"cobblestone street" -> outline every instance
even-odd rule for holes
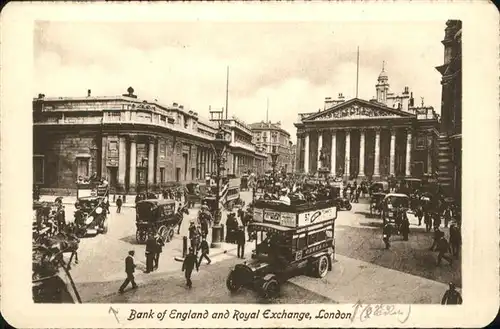
[[[459,260],[451,266],[445,262],[436,266],[436,253],[428,250],[432,242],[432,233],[427,233],[414,216],[409,214],[411,224],[409,241],[402,241],[401,236],[393,236],[391,250],[385,250],[381,237],[381,219],[369,216],[369,206],[364,199],[358,204],[353,204],[352,211],[339,211],[336,223],[336,262],[333,270],[323,279],[300,276],[292,278],[283,288],[276,303],[330,303],[334,302],[351,303],[361,300],[366,302],[403,303],[438,303],[450,280],[461,286],[461,266]],[[145,265],[144,246],[135,242],[135,207],[124,207],[121,214],[116,214],[116,207],[111,207],[109,234],[82,239],[79,252],[79,264],[72,267],[72,274],[84,302],[175,302],[258,303],[263,302],[256,293],[244,290],[232,295],[226,290],[225,281],[230,268],[240,261],[236,257],[236,245],[223,244],[221,248],[211,250],[212,265],[201,265],[200,272],[193,275],[194,286],[192,290],[186,289],[180,263],[173,258],[182,256],[182,236],[186,235],[190,220],[196,217],[199,207],[190,210],[190,214],[184,219],[180,234],[164,247],[161,255],[159,269],[151,274],[144,274]],[[138,268],[135,278],[141,289],[120,295],[116,293],[124,277],[124,258],[129,250],[135,250]],[[72,205],[66,204],[67,219],[71,218],[73,210]],[[255,245],[247,242],[246,253],[247,259]],[[251,201],[251,193],[243,191],[242,196],[247,203]]]

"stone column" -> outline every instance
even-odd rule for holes
[[[373,176],[377,178],[381,177],[380,176],[380,146],[381,148],[380,141],[380,132],[381,132],[380,128],[376,128],[375,131],[376,135],[375,136],[375,145],[374,168],[374,172]]]
[[[119,191],[123,191],[125,187],[126,169],[126,137],[124,136],[119,136],[119,153],[118,174],[118,187]]]
[[[309,133],[307,132],[305,133],[304,158],[304,171],[305,173],[309,173]]]
[[[393,128],[391,130],[390,149],[390,175],[395,175],[395,155],[396,157],[395,150],[396,130]]]
[[[344,175],[348,177],[350,176],[350,129],[347,129],[346,131],[345,142],[345,170]]]
[[[365,130],[366,129],[362,128],[360,130],[360,139],[359,158],[359,166],[358,177],[364,177],[365,175],[364,160],[365,162]]]
[[[148,141],[148,184],[150,188],[153,186],[154,182],[155,162],[155,139],[153,138],[149,138]]]
[[[131,192],[135,192],[136,188],[136,165],[137,161],[136,138],[135,136],[130,136],[130,160],[129,181],[129,189]]]
[[[407,136],[406,155],[405,172],[405,176],[409,177],[410,175],[411,177],[411,158],[412,138],[412,133],[410,129],[408,129],[407,132]]]
[[[234,155],[234,159],[235,163],[234,167],[235,171],[234,173],[237,177],[239,174],[238,166],[239,164],[239,157],[238,155]]]
[[[318,133],[318,143],[317,148],[318,146],[317,159],[317,172],[321,167],[322,169],[322,165],[323,165],[320,159],[321,151],[323,143],[323,133],[324,132],[320,131]]]
[[[336,130],[332,130],[331,133],[331,144],[330,161],[330,172],[331,174],[336,176]]]

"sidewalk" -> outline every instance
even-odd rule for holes
[[[62,199],[64,205],[74,205],[77,200],[76,196],[63,196]],[[127,195],[127,202],[123,203],[122,207],[135,207],[135,195]],[[41,195],[40,197],[40,201],[49,202],[53,202],[57,197],[58,196],[50,195]],[[112,206],[116,206],[116,203],[112,201],[113,199],[111,195],[110,197],[110,205]]]
[[[448,289],[448,285],[388,268],[336,254],[336,261],[332,271],[323,279],[301,276],[290,279],[289,281],[299,286],[340,303],[355,303],[359,301],[363,303],[430,304],[440,303],[444,292]],[[461,292],[461,288],[456,290]]]

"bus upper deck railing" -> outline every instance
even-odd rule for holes
[[[304,203],[298,204],[291,203],[291,205],[288,205],[276,200],[256,200],[254,204],[254,208],[260,209],[264,209],[273,210],[279,212],[298,213],[302,213],[317,210],[329,208],[336,206],[336,202],[332,200],[324,200],[313,202]]]

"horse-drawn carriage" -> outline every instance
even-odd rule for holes
[[[161,200],[157,199],[141,200],[136,205],[136,241],[141,244],[146,242],[149,234],[158,234],[164,242],[170,242],[175,234],[175,228],[182,220],[182,211],[188,215],[187,207],[186,206],[179,208],[178,214],[175,211],[175,200],[167,199]]]
[[[75,235],[64,232],[60,232],[55,235],[51,236],[44,234],[36,238],[32,248],[32,290],[34,302],[43,303],[72,303],[81,302],[78,292],[69,272],[73,258],[75,256],[75,263],[78,263],[78,257],[77,252],[79,245],[79,240]],[[67,263],[62,256],[66,253],[71,253],[70,259]]]

